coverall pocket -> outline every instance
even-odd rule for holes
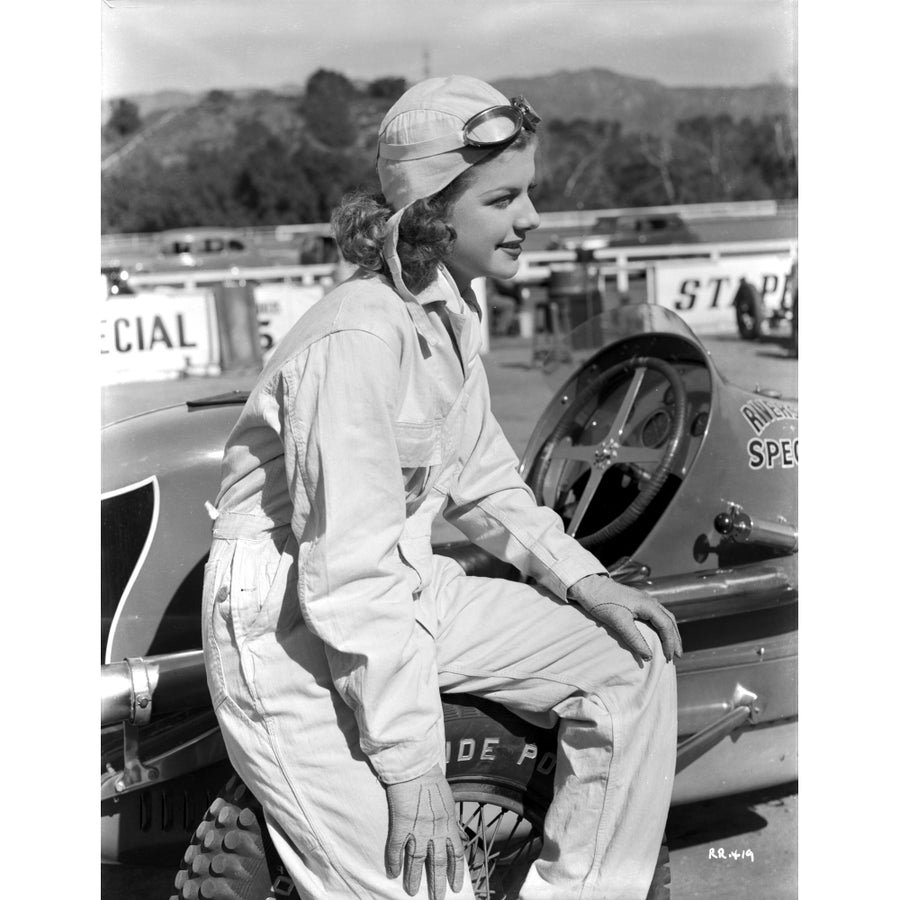
[[[205,644],[208,679],[212,701],[217,711],[224,704],[246,722],[258,721],[262,713],[256,683],[256,656],[253,648],[254,640],[268,630],[272,610],[266,598],[277,571],[283,540],[266,539],[259,540],[230,540],[225,543],[225,554],[219,558],[211,588],[213,592],[205,602],[209,607],[205,622]]]
[[[398,451],[404,482],[407,503],[417,500],[428,492],[439,474],[443,457],[442,452],[443,419],[423,423],[407,422],[395,423],[395,431]]]
[[[273,608],[272,586],[276,580],[287,535],[278,539],[269,539],[262,541],[238,541],[232,562],[231,581],[231,606],[230,610],[235,636],[239,644],[252,639],[268,629],[271,617],[277,614],[277,608]]]

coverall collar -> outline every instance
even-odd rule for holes
[[[474,294],[470,287],[463,292],[459,291],[449,271],[442,265],[438,267],[435,278],[427,285],[416,293],[411,292],[403,280],[398,258],[394,256],[396,267],[389,262],[394,288],[405,302],[407,310],[417,331],[430,347],[435,347],[441,339],[441,333],[432,321],[424,307],[428,304],[440,302],[446,304],[448,291],[460,301],[460,308],[464,304],[470,308],[480,320],[482,314]]]
[[[460,308],[464,303],[475,313],[480,320],[482,314],[474,293],[470,286],[464,291],[460,292],[456,283],[446,266],[440,265],[437,270],[435,279],[419,292],[416,298],[421,305],[439,301],[446,302],[446,293],[448,289],[460,302]]]

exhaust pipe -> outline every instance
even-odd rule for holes
[[[101,727],[125,723],[136,725],[146,724],[154,713],[161,714],[210,705],[202,649],[142,658],[131,658],[101,666]]]
[[[631,586],[645,591],[666,606],[675,616],[678,622],[682,623],[777,607],[793,602],[798,596],[798,555],[792,555],[728,569],[708,570],[649,579],[642,582],[630,582]]]

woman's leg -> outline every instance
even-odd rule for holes
[[[667,817],[674,775],[677,717],[674,664],[666,662],[654,630],[639,623],[638,627],[653,651],[653,660],[644,664],[581,610],[527,584],[466,576],[455,562],[437,557],[433,585],[427,601],[435,604],[438,623],[437,642],[441,689],[446,692],[468,692],[496,701],[536,724],[548,726],[559,720],[558,754],[553,801],[546,816],[544,846],[521,891],[521,900],[595,898],[645,900]]]
[[[296,565],[287,551],[282,557],[267,542],[215,541],[204,592],[204,640],[210,685],[229,755],[239,775],[262,803],[274,842],[300,893],[307,900],[330,900],[334,898],[407,898],[400,879],[387,879],[384,860],[388,820],[385,791],[360,748],[354,715],[334,690],[323,644],[303,624],[295,597]],[[473,898],[467,873],[463,893],[451,897]],[[427,896],[425,878],[418,896]],[[433,640],[421,629],[422,641]]]

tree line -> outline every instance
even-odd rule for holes
[[[230,141],[191,145],[177,160],[164,162],[143,146],[101,177],[101,226],[104,233],[157,231],[170,228],[204,225],[243,227],[327,221],[334,206],[349,189],[378,190],[372,154],[379,120],[407,85],[401,78],[381,78],[360,87],[339,73],[321,69],[310,77],[295,108],[300,138],[279,133],[257,117],[245,115],[236,122]],[[797,145],[794,125],[783,114],[736,121],[724,114],[682,120],[667,134],[624,132],[619,122],[547,119],[542,125],[538,159],[538,186],[533,197],[539,210],[594,209],[638,206],[797,198]],[[121,142],[140,132],[142,123],[134,103],[117,100],[104,127],[104,139]],[[232,97],[225,91],[212,91],[203,102],[226,108]]]

